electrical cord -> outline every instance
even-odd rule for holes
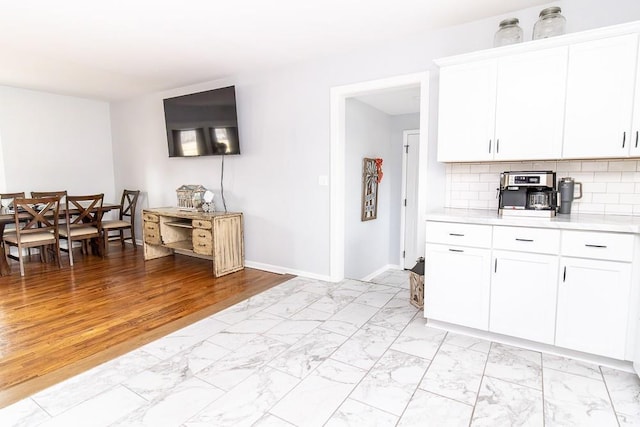
[[[222,203],[223,201],[224,212],[227,213],[226,200],[225,202],[224,191],[223,181],[224,175],[224,160],[225,156],[223,152],[222,156],[221,165],[221,177],[220,181],[221,193]]]

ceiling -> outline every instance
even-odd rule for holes
[[[179,87],[247,72],[344,52],[381,41],[425,32],[431,29],[460,24],[547,3],[548,0],[304,0],[112,0],[108,1],[66,0],[55,2],[48,0],[0,0],[0,85],[20,87],[109,100],[128,98],[139,94]]]
[[[405,88],[393,88],[375,91],[364,95],[355,96],[354,98],[379,110],[389,115],[400,115],[420,112],[420,86]]]

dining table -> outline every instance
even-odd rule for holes
[[[15,221],[15,215],[14,210],[6,207],[0,207],[0,240],[2,238],[6,224],[13,224]],[[5,276],[10,274],[10,270],[5,251],[5,246],[3,242],[0,242],[0,276]],[[118,204],[104,203],[101,209],[103,213],[113,210],[121,209],[122,205]],[[59,213],[60,217],[65,217],[66,215],[65,208],[61,207]],[[26,213],[22,213],[18,212],[18,218],[27,218],[30,216]],[[79,209],[75,208],[69,210],[69,214],[72,215],[79,212]]]

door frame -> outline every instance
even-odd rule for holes
[[[429,113],[429,71],[410,74],[334,87],[330,91],[331,126],[330,131],[330,280],[336,282],[344,279],[345,235],[345,158],[346,136],[346,99],[379,90],[420,86],[420,128],[418,170],[418,199],[416,216],[426,211],[426,195],[427,173],[426,169],[427,161],[428,134],[427,129]],[[424,226],[423,221],[419,221],[418,233],[424,235]]]
[[[420,129],[403,130],[403,137],[402,170],[401,200],[406,200],[407,196],[407,173],[409,172],[408,167],[408,154],[406,149],[403,148],[407,146],[409,134],[410,135],[420,134]],[[402,256],[405,249],[406,222],[405,218],[407,208],[405,204],[401,202],[400,225],[400,242],[399,265],[404,268],[406,264],[406,257]]]

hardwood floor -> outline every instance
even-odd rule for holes
[[[63,268],[59,270],[54,263],[42,264],[35,255],[25,264],[26,277],[20,278],[17,263],[11,261],[12,275],[0,278],[0,408],[69,377],[95,366],[214,313],[293,277],[249,269],[218,278],[213,278],[211,261],[179,255],[144,261],[142,247],[136,251],[129,245],[123,250],[119,244],[110,246],[108,255],[103,259],[74,252],[74,268],[69,267],[67,258],[63,256]]]

